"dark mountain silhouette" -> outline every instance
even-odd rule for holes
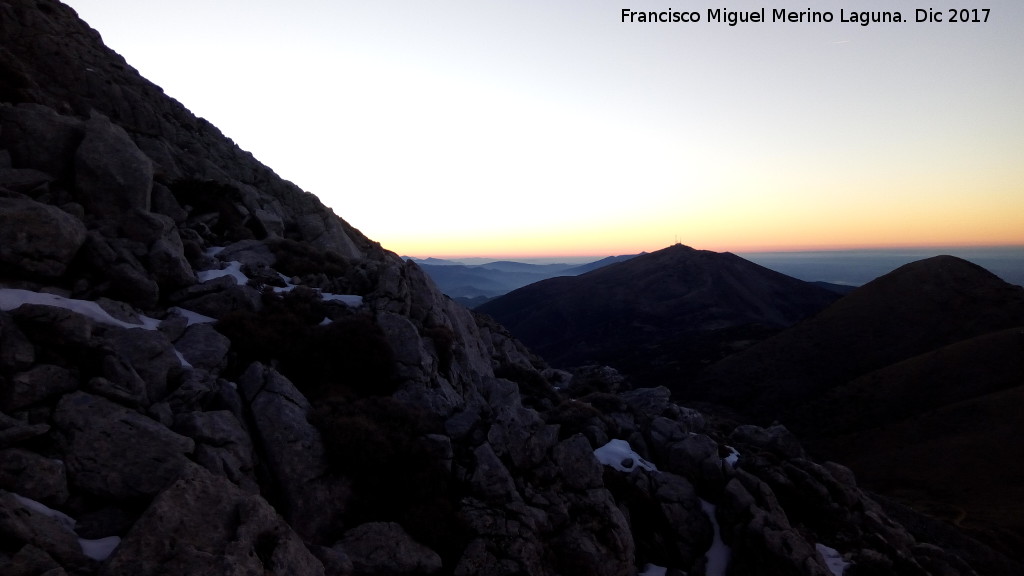
[[[1024,474],[1024,429],[1019,416],[1024,405],[1024,291],[969,262],[945,255],[908,264],[854,291],[813,318],[707,368],[690,394],[710,399],[758,422],[781,421],[799,434],[818,455],[850,464],[867,486],[972,530],[1008,551],[1024,549],[1021,478]]]
[[[803,404],[831,389],[867,373],[959,341],[1024,324],[1024,289],[1005,282],[979,266],[952,256],[938,256],[903,266],[857,289],[809,320],[760,344],[721,361],[704,372],[698,389],[709,398],[739,409],[748,416],[770,420],[799,413]]]
[[[493,316],[521,340],[556,366],[572,366],[595,363],[610,364],[643,382],[662,381],[667,377],[687,378],[703,365],[749,343],[789,326],[825,307],[840,296],[834,293],[757,265],[732,254],[697,250],[680,244],[574,277],[555,278],[527,286],[478,307],[479,311]]]

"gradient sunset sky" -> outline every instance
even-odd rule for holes
[[[735,251],[939,245],[1022,245],[1024,237],[1024,1],[989,0],[952,3],[858,0],[651,1],[344,0],[175,0],[72,0],[67,3],[137,70],[287,179],[318,196],[351,224],[398,254],[421,257],[613,255],[655,250],[678,241],[696,248]],[[963,8],[989,8],[988,23],[914,23],[915,8]],[[621,10],[696,10],[700,23],[622,23]],[[706,22],[709,9],[758,10],[764,7],[769,21],[736,25]],[[911,22],[862,25],[840,22],[840,11],[898,11]],[[772,23],[771,12],[775,9],[833,11],[833,23]]]

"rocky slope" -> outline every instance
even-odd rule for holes
[[[281,574],[633,575],[652,563],[678,574],[718,574],[727,559],[729,574],[831,574],[847,563],[846,574],[1016,574],[1020,570],[967,539],[945,533],[915,515],[879,504],[841,465],[811,461],[785,428],[726,425],[670,402],[667,388],[616,390],[620,376],[599,367],[574,376],[549,369],[499,326],[452,303],[416,268],[362,236],[311,196],[282,180],[136,73],[67,7],[52,0],[0,1],[0,574],[92,575]],[[590,392],[579,399],[555,388],[578,389],[581,378]]]

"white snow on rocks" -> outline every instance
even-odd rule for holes
[[[705,500],[701,499],[701,506],[703,511],[709,518],[713,527],[713,541],[711,546],[706,553],[707,564],[706,565],[706,576],[725,576],[731,556],[731,549],[722,541],[720,527],[716,517],[716,509],[715,505]]]
[[[79,543],[84,555],[94,560],[101,561],[109,557],[120,543],[121,539],[117,536],[111,536],[94,540],[78,538]],[[11,495],[27,508],[55,519],[66,529],[73,534],[76,523],[74,519],[64,513],[50,508],[41,503],[12,492]]]
[[[603,446],[594,451],[595,457],[603,464],[624,472],[630,472],[638,466],[647,470],[652,471],[657,470],[656,466],[652,463],[646,460],[633,450],[627,441],[618,439],[613,439]]]
[[[823,544],[817,542],[816,549],[825,561],[826,565],[834,576],[842,576],[850,563],[844,560],[838,551]]]

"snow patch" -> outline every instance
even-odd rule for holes
[[[203,283],[226,276],[234,278],[238,285],[243,285],[247,284],[249,280],[247,276],[241,271],[242,263],[237,261],[226,262],[226,267],[220,269],[206,270],[197,272],[196,276],[199,282]]]
[[[731,556],[731,549],[722,541],[720,527],[716,517],[716,509],[715,505],[705,500],[701,499],[701,507],[704,512],[709,518],[713,527],[713,541],[711,546],[706,553],[706,576],[725,576]]]
[[[57,520],[60,524],[68,530],[73,532],[76,521],[64,513],[53,509],[41,503],[12,492],[10,494],[24,506],[34,511]]]
[[[79,543],[85,556],[97,561],[101,561],[106,560],[119,545],[122,539],[116,535],[93,540],[79,538]]]
[[[630,472],[638,467],[651,471],[657,470],[656,466],[652,463],[646,460],[633,450],[627,441],[618,439],[613,439],[603,446],[594,451],[595,457],[603,464],[624,472]]]
[[[815,547],[824,560],[828,568],[834,576],[842,576],[850,563],[844,560],[842,556],[838,551],[818,542]]]
[[[120,536],[110,536],[94,540],[78,538],[83,554],[93,560],[102,561],[109,557],[121,542]],[[39,502],[22,496],[16,493],[9,493],[24,506],[36,512],[55,519],[69,532],[74,533],[76,521],[65,513],[55,510]]]
[[[22,289],[0,288],[0,310],[7,311],[13,310],[25,304],[43,305],[64,308],[86,316],[93,320],[101,323],[130,329],[135,328],[154,330],[159,326],[161,321],[144,316],[140,317],[142,324],[129,323],[115,318],[95,302],[68,298],[48,293],[34,292]]]
[[[322,293],[321,296],[324,301],[337,301],[352,307],[360,307],[363,303],[363,297],[358,295],[343,295],[327,293]]]
[[[175,354],[179,360],[182,368],[188,369],[192,369],[195,367],[189,363],[185,358],[181,352],[175,348],[174,350]]]
[[[725,448],[729,449],[729,453],[724,459],[723,457],[723,462],[730,467],[734,467],[740,456],[740,453],[734,448],[730,446],[726,445]]]
[[[187,322],[186,326],[191,326],[195,324],[210,323],[216,322],[216,319],[196,312],[179,307],[172,307],[168,309],[168,311],[184,317]]]
[[[638,572],[637,576],[665,576],[667,572],[667,568],[659,566],[652,564],[646,564],[642,572]]]
[[[200,283],[226,276],[233,277],[238,285],[246,285],[250,279],[241,271],[242,263],[237,261],[226,262],[226,267],[221,269],[201,271],[196,274]],[[323,300],[339,302],[351,307],[360,307],[363,303],[363,297],[358,295],[349,295],[326,293],[317,290]],[[275,293],[289,293],[297,287],[289,278],[279,272],[278,274],[286,284],[282,287],[271,287]]]

